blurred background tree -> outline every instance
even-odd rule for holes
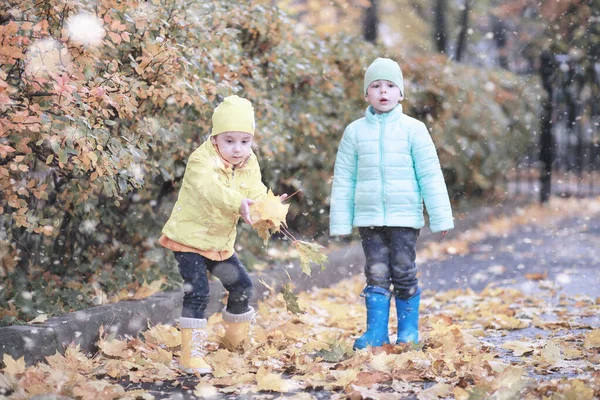
[[[494,2],[446,4],[447,37],[444,54],[435,50],[436,14],[425,0],[333,1],[257,1],[105,0],[92,4],[82,0],[32,1],[9,0],[0,6],[0,219],[3,228],[0,234],[0,324],[26,321],[42,313],[54,314],[135,296],[152,281],[154,290],[180,284],[170,254],[155,244],[170,212],[184,172],[188,155],[208,137],[211,112],[224,96],[236,93],[253,101],[257,118],[257,150],[266,184],[277,193],[302,191],[293,198],[287,223],[297,237],[315,238],[327,244],[329,190],[336,150],[345,126],[364,112],[362,82],[365,68],[377,56],[395,57],[402,66],[406,81],[406,113],[424,121],[433,135],[454,201],[502,192],[503,178],[538,127],[541,88],[534,76],[516,74],[499,67],[499,49],[491,29]],[[277,262],[267,256],[261,239],[242,224],[237,250],[248,266]],[[506,63],[509,67],[525,62],[507,52]],[[459,47],[461,64],[453,61]]]

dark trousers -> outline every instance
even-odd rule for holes
[[[209,283],[207,271],[218,278],[229,293],[226,309],[230,314],[241,314],[249,311],[249,301],[253,292],[252,282],[244,267],[235,254],[227,260],[221,261],[213,261],[199,254],[190,252],[174,252],[178,265],[179,271],[184,281],[184,291],[182,317],[201,319],[205,318],[205,311],[209,302]]]
[[[380,287],[389,290],[392,284],[394,295],[402,299],[408,299],[418,291],[417,267],[415,263],[416,255],[416,243],[421,230],[404,227],[360,227],[359,231],[366,259],[365,270],[367,285]]]

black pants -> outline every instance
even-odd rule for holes
[[[381,287],[389,291],[393,283],[393,294],[402,299],[409,299],[418,289],[417,268],[415,263],[416,255],[416,243],[421,230],[405,227],[361,227],[359,230],[366,259],[366,263],[364,269],[368,285]]]
[[[184,281],[184,292],[182,312],[182,317],[204,319],[210,296],[210,290],[207,271],[218,278],[229,293],[226,310],[233,314],[241,314],[249,311],[249,301],[252,296],[253,290],[252,282],[244,267],[235,254],[227,260],[221,261],[214,261],[192,252],[174,252],[178,265],[179,271]]]

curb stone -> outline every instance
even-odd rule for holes
[[[175,324],[179,316],[182,304],[183,292],[179,290],[159,293],[140,300],[127,300],[79,311],[48,319],[45,323],[33,325],[16,325],[0,328],[0,365],[3,354],[9,354],[14,360],[24,357],[26,365],[32,365],[58,352],[62,354],[71,343],[79,346],[82,352],[89,354],[96,352],[100,326],[104,326],[104,331],[119,338],[127,335],[135,337],[148,326],[163,324]],[[357,274],[362,273],[364,258],[361,245],[356,242],[352,242],[328,254],[329,262],[325,270],[315,269],[310,277],[302,273],[298,261],[293,262],[291,267],[282,267],[250,274],[254,287],[254,292],[250,302],[255,305],[270,294],[259,279],[263,280],[278,293],[289,280],[288,273],[294,284],[294,290],[303,292],[319,287],[326,287]],[[518,204],[512,202],[493,207],[482,207],[475,209],[456,221],[456,228],[448,234],[448,238],[475,226],[491,216],[504,215],[511,212]],[[219,280],[210,280],[210,300],[206,315],[211,315],[222,310],[225,291]],[[418,249],[435,237],[428,229],[423,228],[418,243]]]
[[[135,336],[149,325],[172,323],[178,314],[182,303],[182,292],[163,292],[141,300],[128,300],[78,311],[48,319],[45,323],[32,325],[17,325],[0,328],[0,359],[5,354],[9,354],[14,360],[24,357],[26,364],[31,365],[43,360],[48,356],[53,356],[56,352],[63,353],[70,343],[78,344],[84,353],[91,353],[95,351],[99,335],[100,326],[104,326],[105,332],[121,337],[126,335]]]

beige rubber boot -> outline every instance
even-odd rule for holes
[[[222,312],[223,323],[225,327],[225,333],[223,341],[226,347],[232,349],[239,348],[244,341],[249,339],[250,327],[256,313],[252,307],[249,306],[250,310],[242,314],[231,314],[224,309]]]
[[[207,320],[181,317],[180,320],[180,328],[182,335],[182,342],[180,360],[179,365],[182,370],[188,373],[193,373],[202,375],[212,373],[212,369],[205,359],[206,353],[207,334],[206,330]]]

